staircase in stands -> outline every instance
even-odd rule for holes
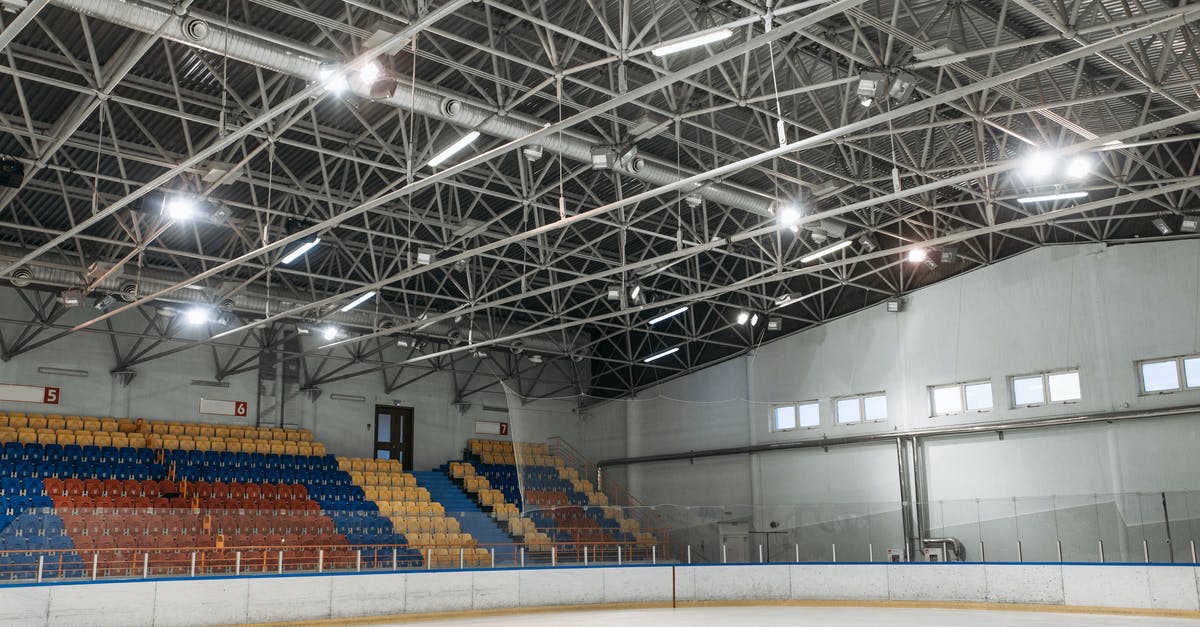
[[[448,466],[444,464],[433,471],[416,471],[411,473],[417,478],[418,485],[427,489],[432,500],[439,502],[443,505],[447,516],[457,519],[463,531],[471,534],[481,546],[490,549],[496,547],[496,564],[514,564],[517,558],[512,554],[512,545],[519,543],[511,536],[458,485],[452,481],[448,472]]]

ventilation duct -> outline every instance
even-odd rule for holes
[[[322,67],[341,63],[342,59],[333,58],[329,52],[249,26],[240,24],[227,29],[221,17],[192,9],[183,16],[175,15],[170,9],[132,0],[117,2],[109,0],[50,0],[54,5],[145,33],[161,32],[164,38],[200,48],[216,54],[312,81],[320,80]],[[411,111],[506,140],[519,139],[544,127],[547,121],[509,111],[502,112],[431,85],[418,83],[395,91],[393,95],[375,101]],[[763,195],[721,184],[700,187],[696,193],[711,201],[768,216],[771,199]],[[657,186],[673,183],[694,173],[680,170],[674,165],[643,157],[624,163],[615,163],[613,169]],[[572,130],[539,138],[539,145],[545,149],[582,163],[591,163],[591,148],[602,143],[599,139]]]

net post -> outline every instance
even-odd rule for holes
[[[361,572],[362,553],[362,549],[356,549],[356,572]]]
[[[721,548],[722,554],[722,562],[723,564],[727,563],[727,546],[723,543]]]
[[[836,543],[831,543],[831,550],[832,560],[835,564],[838,562],[837,554]]]
[[[92,571],[92,576],[91,578],[94,582],[97,578],[98,572],[98,552],[93,554]]]
[[[495,568],[496,566],[495,553],[495,547],[491,547],[490,552],[491,568]]]
[[[146,579],[149,575],[148,564],[149,552],[145,552],[143,555],[143,578]]]
[[[43,577],[45,557],[43,553],[43,555],[39,555],[38,561],[38,565],[36,581],[38,583],[42,583]]]
[[[522,547],[520,547],[520,565],[522,568],[525,567],[525,549],[522,545]]]
[[[235,554],[235,575],[240,576],[241,561],[242,555],[241,551],[237,551]]]
[[[392,567],[393,571],[398,571],[398,549],[395,547],[393,547],[392,554]]]
[[[619,544],[617,547],[617,557],[618,565],[622,565],[622,548]]]
[[[284,560],[283,556],[283,552],[281,549],[278,553],[278,573],[281,574],[283,573],[283,564]]]
[[[758,544],[758,561],[759,563],[763,563],[764,559],[763,554],[763,546],[760,544]]]
[[[692,558],[692,553],[690,544],[686,546],[687,564],[691,564]]]
[[[652,546],[652,564],[656,564],[657,562],[657,545],[655,544],[653,545]]]
[[[324,562],[324,549],[319,549],[318,554],[317,572],[319,573],[323,572]]]
[[[196,551],[192,551],[190,558],[190,564],[189,573],[191,577],[196,577]]]
[[[583,552],[583,562],[584,566],[588,566],[588,547],[584,545]]]

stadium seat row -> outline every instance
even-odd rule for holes
[[[289,441],[312,441],[312,433],[306,429],[298,429],[273,427],[237,426],[228,425],[124,418],[100,418],[89,416],[66,416],[55,414],[27,414],[20,412],[0,412],[0,427],[43,429],[134,434],[185,435],[196,437]]]

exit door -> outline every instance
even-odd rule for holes
[[[395,459],[401,462],[404,471],[412,471],[413,439],[413,408],[386,406],[376,406],[376,419],[374,455],[376,459]]]

